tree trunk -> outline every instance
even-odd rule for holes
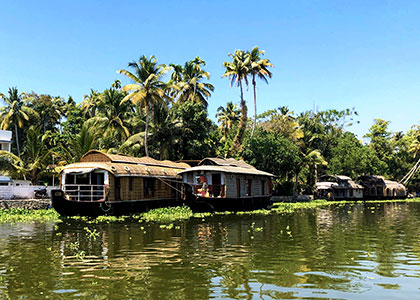
[[[15,124],[15,135],[16,141],[17,151],[19,159],[21,158],[20,153],[20,147],[19,142],[18,131],[17,124]]]
[[[239,81],[241,97],[241,115],[240,120],[238,126],[238,131],[234,139],[231,149],[231,154],[240,151],[246,126],[247,118],[247,108],[245,100],[243,98],[243,94],[242,81]]]
[[[298,177],[300,172],[300,168],[296,168],[295,173],[295,178],[293,186],[293,196],[297,196],[298,194],[297,187],[298,189]]]
[[[146,115],[145,132],[144,142],[145,146],[145,154],[147,158],[148,156],[148,133],[149,117],[149,106],[147,102],[146,107]]]
[[[252,85],[253,83],[254,100],[254,120],[252,128],[251,137],[255,134],[254,133],[256,125],[257,106],[256,101],[256,87],[255,74],[253,74]]]

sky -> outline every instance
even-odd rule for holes
[[[182,64],[198,56],[206,61],[205,69],[211,74],[210,82],[216,87],[209,101],[208,114],[214,121],[217,108],[231,100],[239,105],[240,95],[237,86],[231,87],[228,79],[221,77],[224,72],[223,62],[231,60],[228,55],[237,49],[250,50],[255,46],[265,50],[265,55],[274,65],[269,85],[259,80],[257,87],[258,113],[285,105],[296,113],[312,110],[318,110],[355,108],[359,115],[356,119],[359,123],[347,128],[362,138],[377,117],[390,121],[390,130],[406,132],[411,126],[420,122],[420,1],[378,1],[372,0],[334,1],[275,1],[199,1],[90,1],[3,1],[0,12],[0,92],[6,93],[10,87],[17,87],[19,91],[65,97],[71,96],[79,103],[91,90],[104,91],[118,78],[124,84],[130,83],[124,76],[116,73],[117,69],[126,69],[128,63],[144,55],[155,55],[160,64]],[[249,106],[249,116],[253,115],[252,102],[252,87],[244,93]]]

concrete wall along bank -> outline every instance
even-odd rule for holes
[[[0,186],[0,200],[3,199],[7,200],[14,199],[31,199],[35,198],[34,195],[34,191],[41,188],[45,188],[45,186]],[[57,187],[48,186],[47,189],[47,195],[49,199],[51,196],[51,190],[56,188]]]

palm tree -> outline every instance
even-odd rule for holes
[[[37,116],[37,113],[31,108],[25,105],[25,103],[22,99],[22,95],[19,95],[17,88],[13,88],[9,88],[8,97],[1,93],[0,92],[0,96],[4,101],[6,105],[0,108],[0,121],[1,119],[0,128],[3,130],[7,130],[10,126],[14,126],[15,132],[15,137],[18,156],[20,159],[20,149],[18,132],[18,128],[22,128],[25,122],[29,120],[31,116]]]
[[[171,81],[176,87],[174,90],[174,94],[177,98],[177,103],[183,103],[187,101],[190,101],[202,104],[206,108],[208,105],[207,100],[214,90],[214,86],[209,83],[200,82],[204,79],[210,79],[210,74],[202,69],[205,64],[204,60],[196,56],[195,59],[185,63],[184,67],[177,65],[170,64],[174,71],[171,76]]]
[[[121,89],[129,94],[123,98],[122,103],[131,100],[136,105],[138,104],[146,110],[146,118],[144,139],[145,155],[148,156],[148,128],[150,111],[154,103],[163,103],[167,100],[170,101],[169,97],[165,94],[168,85],[161,81],[162,76],[170,69],[164,65],[157,65],[157,60],[153,55],[149,58],[143,56],[136,62],[134,61],[128,64],[128,67],[135,69],[133,73],[126,70],[118,70],[117,72],[130,78],[135,83],[126,85]]]
[[[100,100],[100,93],[91,89],[91,91],[89,95],[85,95],[81,104],[81,110],[82,110],[85,117],[90,118],[94,117],[95,115],[95,110],[97,105]]]
[[[106,90],[101,94],[97,103],[96,113],[95,117],[91,118],[87,122],[98,128],[102,132],[104,137],[114,136],[116,132],[121,141],[127,138],[130,134],[126,120],[128,120],[133,112],[133,108],[130,103],[121,103],[125,95],[119,91],[113,88]]]
[[[217,110],[216,118],[217,117],[217,121],[220,122],[219,130],[224,133],[223,134],[223,139],[226,140],[228,133],[232,128],[234,124],[235,124],[239,121],[240,117],[240,111],[237,106],[238,105],[231,103],[233,102],[228,102],[226,108],[222,106],[220,106]]]
[[[297,145],[301,143],[298,141],[304,137],[304,133],[301,126],[293,115],[293,111],[290,111],[287,106],[282,106],[275,110],[271,110],[260,115],[259,117],[268,118],[268,120],[262,122],[261,126],[264,130],[278,134],[280,134],[293,142]]]
[[[63,160],[59,164],[67,164],[76,162],[80,161],[81,157],[90,150],[95,149],[97,145],[99,134],[99,132],[95,132],[93,127],[89,126],[88,122],[85,122],[82,127],[78,134],[73,137],[69,142],[67,148],[61,145],[60,149],[62,153],[57,155]]]
[[[154,118],[155,122],[151,124],[152,129],[153,133],[153,138],[157,143],[159,147],[159,160],[169,159],[170,154],[171,146],[177,144],[181,135],[182,120],[178,118],[162,104],[156,104],[154,110]]]
[[[294,193],[297,193],[297,188],[299,181],[299,176],[303,176],[302,171],[306,171],[310,169],[311,167],[315,167],[315,169],[318,165],[322,165],[325,166],[329,164],[327,162],[322,155],[319,150],[314,150],[308,149],[305,153],[303,149],[300,149],[301,162],[300,163],[296,165],[295,177],[294,188],[293,187]],[[307,179],[305,178],[304,182],[307,182]]]
[[[7,158],[7,162],[13,167],[14,171],[25,179],[28,175],[33,185],[37,185],[39,179],[42,174],[47,172],[49,159],[52,151],[48,150],[43,140],[43,136],[40,129],[32,126],[26,131],[26,140],[23,152],[22,158],[19,157],[7,151],[0,151],[0,158]]]
[[[39,117],[38,119],[39,123],[42,127],[42,134],[44,134],[48,131],[54,132],[59,130],[56,125],[60,124],[60,121],[66,113],[67,105],[63,98],[59,97],[53,97],[49,95],[44,94],[38,95],[33,92],[30,94],[26,95],[26,101],[31,108],[38,113]]]
[[[256,100],[256,77],[258,77],[264,81],[268,84],[267,77],[271,79],[272,73],[268,69],[268,67],[273,67],[273,66],[268,59],[261,59],[260,55],[264,55],[264,51],[260,50],[256,45],[249,53],[251,66],[250,67],[250,73],[252,77],[252,81],[254,96],[254,120],[252,128],[251,137],[253,136],[255,130],[256,122],[257,109]]]
[[[238,127],[238,131],[234,139],[232,146],[232,151],[236,151],[240,150],[241,145],[243,138],[246,126],[247,116],[247,108],[246,103],[243,97],[243,90],[242,81],[244,81],[246,85],[248,85],[248,81],[247,77],[250,73],[250,55],[242,50],[236,50],[234,54],[229,54],[233,60],[232,62],[224,62],[223,64],[226,70],[222,77],[229,77],[231,80],[231,86],[235,83],[240,87],[241,107],[241,115]]]

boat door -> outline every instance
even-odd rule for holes
[[[120,179],[119,177],[115,177],[115,201],[120,201],[121,199],[121,186]]]
[[[212,174],[212,187],[213,197],[219,197],[221,193],[221,174],[219,173],[214,173],[216,174]]]
[[[236,179],[236,186],[237,194],[237,198],[240,198],[241,196],[241,192],[240,179],[238,176]]]

